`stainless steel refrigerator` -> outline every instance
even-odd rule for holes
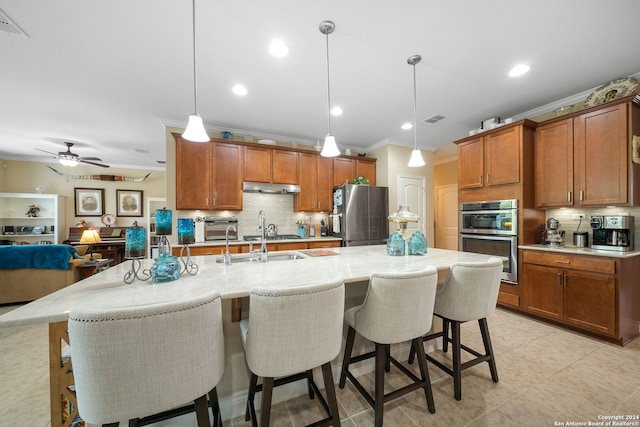
[[[361,185],[344,184],[334,188],[333,193],[334,210],[333,235],[343,239],[342,246],[358,246],[384,244],[389,237],[388,226],[388,187]]]

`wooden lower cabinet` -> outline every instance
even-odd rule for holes
[[[341,247],[341,240],[322,240],[320,241],[304,241],[298,242],[294,241],[280,242],[271,242],[267,244],[267,250],[271,252],[289,250],[299,250]],[[210,246],[191,246],[190,249],[191,256],[203,256],[212,255],[219,256],[222,252],[226,251],[225,245],[212,245]],[[249,253],[250,246],[247,242],[246,244],[235,244],[229,246],[229,253],[233,254],[244,253]],[[179,257],[181,246],[172,247],[172,255]],[[260,242],[253,242],[252,248],[255,250],[260,247]]]
[[[521,250],[522,268],[523,303],[521,308],[528,313],[600,335],[620,344],[624,344],[639,334],[640,318],[640,292],[635,284],[640,270],[640,257],[620,258],[608,258],[596,256],[580,256],[553,252]]]

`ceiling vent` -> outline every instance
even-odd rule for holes
[[[422,120],[427,123],[435,123],[445,118],[446,117],[438,114],[434,114]]]
[[[13,23],[9,17],[0,9],[0,30],[20,35],[26,35],[17,25]]]

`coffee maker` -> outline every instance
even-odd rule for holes
[[[597,215],[591,217],[590,223],[593,230],[593,240],[592,249],[599,249],[619,251],[634,251],[634,217],[622,215]]]
[[[563,246],[564,244],[565,231],[559,229],[560,225],[559,221],[555,218],[549,218],[547,221],[547,227],[545,230],[543,237],[546,243],[552,246]]]

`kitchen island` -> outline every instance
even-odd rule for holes
[[[225,413],[236,415],[243,413],[245,392],[249,382],[238,326],[231,319],[231,300],[247,298],[252,287],[295,286],[312,282],[342,280],[347,284],[347,306],[360,303],[371,272],[397,272],[418,270],[432,264],[439,270],[440,281],[446,276],[452,263],[461,262],[486,261],[490,256],[478,254],[429,248],[426,256],[410,256],[394,257],[386,255],[386,245],[277,252],[269,255],[295,254],[300,257],[294,260],[259,262],[241,262],[229,265],[217,262],[218,256],[204,256],[192,258],[199,268],[197,275],[184,275],[177,281],[155,284],[150,281],[136,281],[125,285],[123,277],[131,267],[131,261],[127,261],[14,310],[0,317],[0,327],[40,323],[49,323],[51,410],[51,427],[68,426],[75,415],[75,408],[62,424],[64,409],[71,401],[75,407],[75,397],[68,387],[74,383],[68,360],[62,354],[67,342],[66,324],[70,310],[82,308],[105,308],[158,303],[194,296],[215,289],[222,295],[225,339],[225,373],[218,388]],[[305,387],[295,388],[295,383],[287,391],[279,392],[282,399],[304,393]],[[150,268],[154,260],[142,260],[142,268]]]

